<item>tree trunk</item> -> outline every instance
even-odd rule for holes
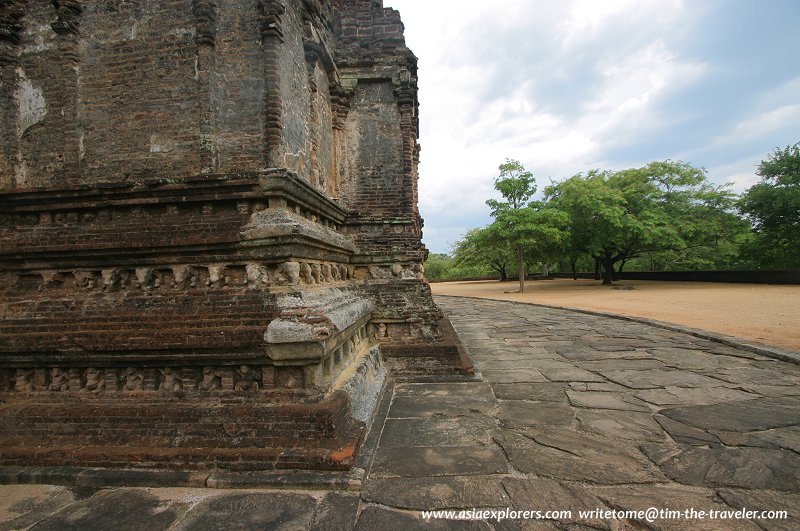
[[[614,281],[618,281],[621,280],[621,276],[622,270],[624,266],[625,260],[622,260],[618,267],[614,269],[613,278]]]
[[[602,285],[612,285],[614,273],[613,262],[612,258],[611,253],[606,252],[603,257],[604,261],[603,274],[603,280]]]
[[[505,267],[504,267],[499,270],[501,276],[500,281],[503,282],[507,281],[508,279],[507,272]]]
[[[571,269],[573,277],[573,280],[578,280],[576,269],[576,266],[577,260],[571,260]]]
[[[594,280],[601,280],[601,265],[599,257],[595,257],[595,265]]]
[[[523,248],[522,244],[517,244],[517,255],[519,284],[520,286],[519,292],[524,293],[525,272],[525,268]]]
[[[540,276],[543,277],[547,277],[549,273],[549,270],[547,264],[543,262],[540,269]]]

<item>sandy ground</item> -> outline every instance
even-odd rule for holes
[[[552,280],[526,282],[526,293],[518,293],[518,282],[487,281],[431,283],[433,294],[465,296],[534,303],[599,311],[642,317],[703,329],[793,350],[800,351],[800,286],[718,283],[648,281],[619,281],[615,287],[632,287],[636,289],[614,289],[593,280],[556,279]]]

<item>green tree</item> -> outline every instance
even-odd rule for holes
[[[533,174],[525,169],[519,161],[506,158],[506,162],[499,166],[500,174],[494,181],[494,186],[501,194],[504,201],[490,199],[485,202],[492,210],[492,215],[496,220],[498,232],[514,246],[517,262],[517,268],[520,286],[520,292],[524,292],[525,268],[524,260],[526,217],[523,211],[536,191],[536,184]]]
[[[608,247],[604,248],[600,257],[604,270],[610,271],[604,277],[604,283],[609,283],[614,274],[614,264],[619,264],[616,271],[621,272],[627,262],[646,253],[665,250],[680,251],[686,247],[696,228],[693,218],[705,194],[712,195],[713,188],[708,182],[704,171],[683,162],[664,161],[651,163],[643,167],[625,170],[611,174],[608,179],[610,185],[622,193],[625,204],[625,212],[621,229],[615,236],[615,241]]]
[[[611,284],[616,273],[620,272],[630,260],[649,254],[666,252],[682,255],[689,250],[699,250],[713,244],[737,226],[732,211],[734,196],[723,187],[715,187],[708,182],[705,171],[683,162],[665,161],[651,163],[643,167],[613,172],[592,171],[586,176],[579,174],[563,182],[547,187],[546,197],[554,206],[568,214],[570,221],[567,251],[573,264],[583,253],[593,257],[603,268],[603,284]]]
[[[750,188],[743,195],[739,204],[740,211],[753,221],[755,235],[747,250],[760,267],[783,269],[800,268],[800,142],[785,148],[777,149],[761,162],[756,173],[761,177],[761,181]]]
[[[740,256],[743,245],[751,238],[751,224],[735,212],[736,196],[722,187],[699,194],[695,201],[683,202],[672,201],[665,206],[669,214],[673,217],[678,235],[680,239],[675,246],[662,249],[645,251],[637,258],[630,260],[631,267],[651,271],[717,269],[740,269],[747,264]],[[669,213],[670,208],[676,208],[677,212]]]
[[[585,175],[578,174],[566,180],[548,187],[545,191],[545,197],[550,205],[565,213],[569,219],[569,231],[564,250],[569,259],[574,275],[575,265],[581,256],[587,255],[596,260],[604,250],[612,247],[619,232],[623,226],[623,219],[625,215],[625,200],[621,192],[612,188],[608,182],[608,173],[594,170]]]
[[[491,224],[487,227],[471,229],[467,232],[463,239],[456,243],[454,251],[454,262],[459,266],[483,268],[487,268],[498,273],[501,281],[507,281],[509,269],[513,263],[515,251],[513,246],[496,224]]]
[[[430,280],[439,280],[447,277],[448,272],[451,270],[454,264],[453,258],[446,254],[442,253],[430,253],[424,264],[425,275]]]
[[[549,255],[562,243],[566,236],[565,227],[568,219],[565,214],[550,208],[545,202],[531,200],[536,191],[535,180],[531,172],[527,171],[521,163],[508,158],[505,163],[499,166],[500,174],[495,180],[494,186],[501,194],[505,201],[489,200],[485,203],[492,209],[492,215],[495,219],[491,226],[499,237],[508,240],[515,250],[519,280],[520,292],[524,292],[525,270],[525,251]]]

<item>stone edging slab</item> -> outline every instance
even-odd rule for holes
[[[746,340],[723,334],[642,317],[630,316],[564,306],[549,305],[538,303],[466,296],[446,295],[433,295],[437,297],[447,297],[480,300],[488,300],[535,306],[552,309],[564,310],[639,323],[686,334],[703,339],[716,342],[746,351],[787,362],[800,365],[800,352],[793,351]]]

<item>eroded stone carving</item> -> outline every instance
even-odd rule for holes
[[[111,290],[119,287],[122,281],[122,277],[120,271],[112,269],[105,269],[101,271],[101,276],[102,286],[104,290]]]
[[[419,280],[424,280],[424,265],[421,263],[415,263],[413,266],[412,270],[414,274],[415,277]]]
[[[61,285],[63,282],[63,275],[62,275],[56,271],[44,271],[41,273],[42,277],[42,284],[40,287],[40,289],[52,286]]]
[[[140,391],[144,389],[144,378],[143,369],[134,367],[129,367],[125,369],[124,380],[124,389],[127,391]]]
[[[145,291],[155,290],[163,285],[178,289],[187,290],[195,288],[222,288],[245,284],[251,287],[267,287],[273,284],[325,284],[345,281],[351,278],[350,269],[346,264],[327,263],[292,262],[276,265],[263,265],[256,263],[249,263],[244,265],[214,264],[203,266],[178,265],[160,269],[147,267],[126,269],[109,268],[91,271],[81,270],[66,273],[53,270],[36,271],[41,279],[38,284],[32,286],[29,275],[19,289],[35,289],[39,291],[47,289],[59,289],[69,286],[64,283],[65,278],[72,278],[71,285],[82,290],[93,289],[112,291],[129,287],[136,287]],[[19,281],[19,275],[8,273],[6,283]],[[411,269],[403,269],[402,278],[410,278]],[[297,274],[296,281],[292,279],[296,270]]]
[[[249,263],[245,265],[246,279],[248,283],[254,286],[261,284],[265,284],[269,282],[269,276],[266,269],[258,264],[253,263]]]
[[[180,373],[178,369],[171,367],[167,367],[161,370],[162,378],[159,389],[165,391],[178,391],[182,389],[182,382]]]
[[[102,392],[105,388],[105,373],[102,369],[92,368],[86,368],[86,381],[83,390],[86,391],[96,393]]]
[[[68,370],[61,368],[52,368],[50,374],[50,383],[48,387],[49,391],[69,391],[69,379]]]
[[[152,289],[155,283],[154,270],[150,268],[135,268],[135,274],[136,278],[141,288],[145,290]]]
[[[320,283],[323,281],[321,272],[321,268],[320,264],[315,263],[311,265],[311,274],[313,281],[312,283],[317,282],[315,283]]]
[[[187,288],[187,286],[192,287],[196,286],[195,273],[191,267],[184,265],[179,265],[171,267],[174,281],[173,286],[177,289]]]
[[[238,391],[255,391],[259,389],[261,385],[261,372],[259,368],[246,365],[242,365],[237,368],[234,377],[234,388]]]
[[[373,339],[379,340],[387,337],[387,327],[385,323],[379,323],[372,325],[373,331]]]
[[[434,330],[432,326],[423,324],[418,326],[411,326],[411,332],[412,336],[416,337],[420,337],[427,340],[432,341],[436,339]]]
[[[276,377],[276,382],[279,387],[283,387],[287,389],[294,389],[302,387],[304,383],[302,369],[297,367],[281,367],[276,369],[275,375]]]
[[[97,283],[96,278],[96,274],[91,271],[74,271],[73,274],[74,278],[75,286],[81,288],[92,288],[96,287]]]
[[[273,366],[241,365],[237,367],[171,367],[154,368],[128,367],[120,373],[118,369],[90,367],[85,369],[56,367],[47,369],[0,369],[0,391],[29,392],[54,392],[77,391],[95,393],[121,391],[125,392],[136,391],[164,392],[191,391],[199,389],[205,391],[219,391],[242,390],[255,391],[275,383]],[[282,383],[295,387],[303,378],[297,379],[298,374],[290,371],[294,378]]]
[[[299,273],[300,277],[304,282],[308,284],[312,284],[316,283],[316,281],[312,274],[312,266],[305,262],[300,263],[300,268]]]
[[[290,284],[298,284],[300,277],[300,264],[297,262],[285,262],[282,267],[282,272],[286,277]]]
[[[212,367],[204,367],[202,373],[202,380],[199,386],[201,390],[209,391],[221,388],[221,380],[220,375],[218,370]]]
[[[371,265],[367,268],[372,279],[384,279],[391,278],[392,274],[391,275],[391,270],[375,265]]]
[[[206,283],[208,285],[216,285],[220,283],[228,283],[229,278],[224,275],[225,265],[216,264],[214,265],[208,265],[208,279]]]
[[[32,392],[34,389],[34,369],[17,369],[15,383],[15,391],[20,392]]]

